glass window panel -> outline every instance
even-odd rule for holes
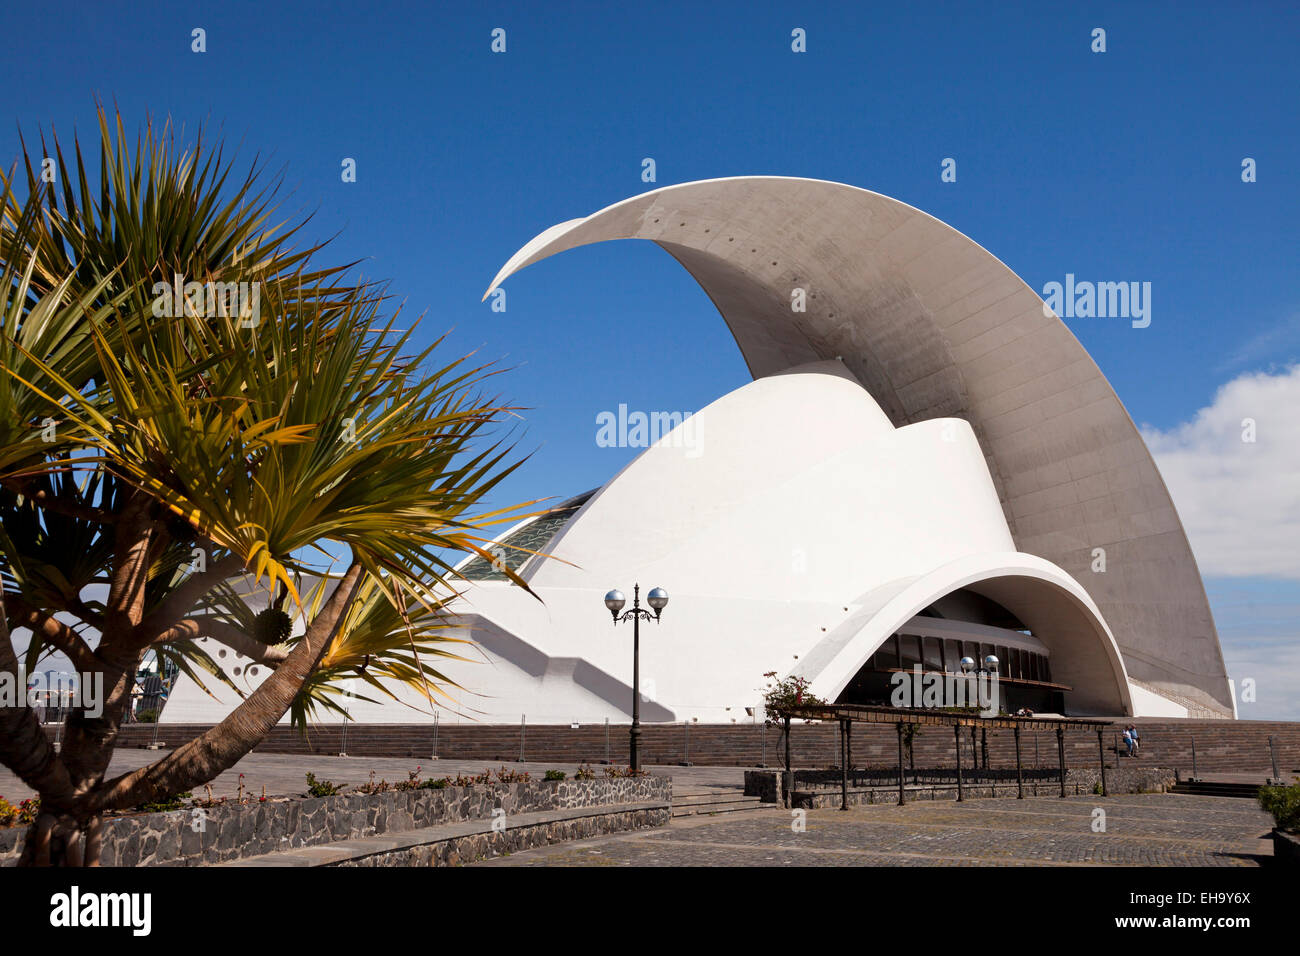
[[[902,651],[902,666],[906,669],[910,669],[916,664],[921,663],[919,647],[919,637],[912,635],[900,635]]]
[[[942,640],[932,637],[928,637],[924,639],[924,662],[926,671],[943,671],[943,666],[941,652]]]

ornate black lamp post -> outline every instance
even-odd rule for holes
[[[630,767],[634,770],[640,770],[638,742],[640,734],[639,707],[639,623],[641,619],[658,621],[669,600],[667,592],[661,588],[655,588],[648,592],[647,599],[650,610],[641,607],[639,603],[639,583],[634,588],[634,598],[633,607],[619,615],[626,603],[624,594],[618,590],[612,590],[605,595],[604,602],[612,615],[614,624],[631,619],[634,627],[633,708],[630,735]]]

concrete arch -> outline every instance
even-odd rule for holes
[[[974,555],[955,560],[927,574],[902,582],[893,582],[860,599],[861,612],[814,648],[794,672],[810,679],[812,694],[834,701],[876,650],[922,609],[947,594],[964,588],[987,596],[1014,612],[1051,653],[1053,679],[1075,688],[1065,698],[1070,713],[1134,714],[1125,663],[1112,633],[1089,594],[1063,570],[1036,556],[1013,553]]]
[[[1042,557],[1087,583],[1135,679],[1213,714],[1232,716],[1232,699],[1215,626],[1190,547],[1163,480],[1131,418],[1096,365],[1060,318],[1047,313],[1038,294],[998,259],[952,227],[895,199],[845,184],[785,177],[740,177],[666,186],[548,229],[518,250],[493,281],[489,291],[527,265],[579,245],[620,238],[649,239],[666,250],[693,275],[727,322],[755,378],[839,356],[897,427],[944,416],[968,420],[983,451],[1018,551]],[[807,313],[790,311],[793,288],[807,289]],[[1106,573],[1091,573],[1097,548],[1105,550]]]

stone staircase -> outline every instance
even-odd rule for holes
[[[758,796],[746,796],[741,789],[724,787],[674,787],[672,807],[672,817],[677,818],[702,815],[711,815],[763,809],[770,809],[773,804],[764,804]]]

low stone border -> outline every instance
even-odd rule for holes
[[[1290,867],[1300,867],[1300,835],[1288,833],[1275,828],[1272,832],[1274,859],[1282,865]]]
[[[108,818],[104,820],[101,864],[107,866],[207,865],[280,851],[466,821],[490,820],[494,809],[503,810],[508,817],[531,812],[672,801],[671,778],[648,776],[589,780],[542,781],[366,794],[350,793],[330,797],[281,800],[242,804],[222,804],[199,812],[194,809]],[[27,827],[0,828],[0,866],[18,863]]]
[[[1175,772],[1170,768],[1127,767],[1107,768],[1106,782],[1108,794],[1165,792],[1175,784]],[[758,797],[766,803],[783,803],[783,770],[745,770],[745,795]],[[825,787],[807,787],[797,780],[794,795],[796,807],[813,808],[840,807],[841,793],[838,784],[828,785],[832,775],[838,780],[838,772],[827,772]],[[849,804],[897,802],[897,778],[892,785],[849,788]],[[1094,767],[1066,771],[1066,795],[1090,794],[1100,781],[1100,771]],[[956,799],[956,784],[904,784],[907,799]],[[1007,782],[963,784],[963,793],[971,797],[1017,796],[1018,789],[1014,780]],[[1025,780],[1024,789],[1027,796],[1059,795],[1059,779]]]
[[[493,831],[489,828],[462,835],[445,835],[437,832],[448,828],[436,828],[428,833],[428,840],[387,851],[369,852],[363,847],[360,854],[346,859],[319,865],[346,867],[400,867],[460,865],[537,847],[613,833],[665,826],[671,819],[671,807],[664,805],[639,805],[627,809],[566,811],[564,817],[532,821],[531,817],[558,817],[556,812],[529,815],[502,831]]]

